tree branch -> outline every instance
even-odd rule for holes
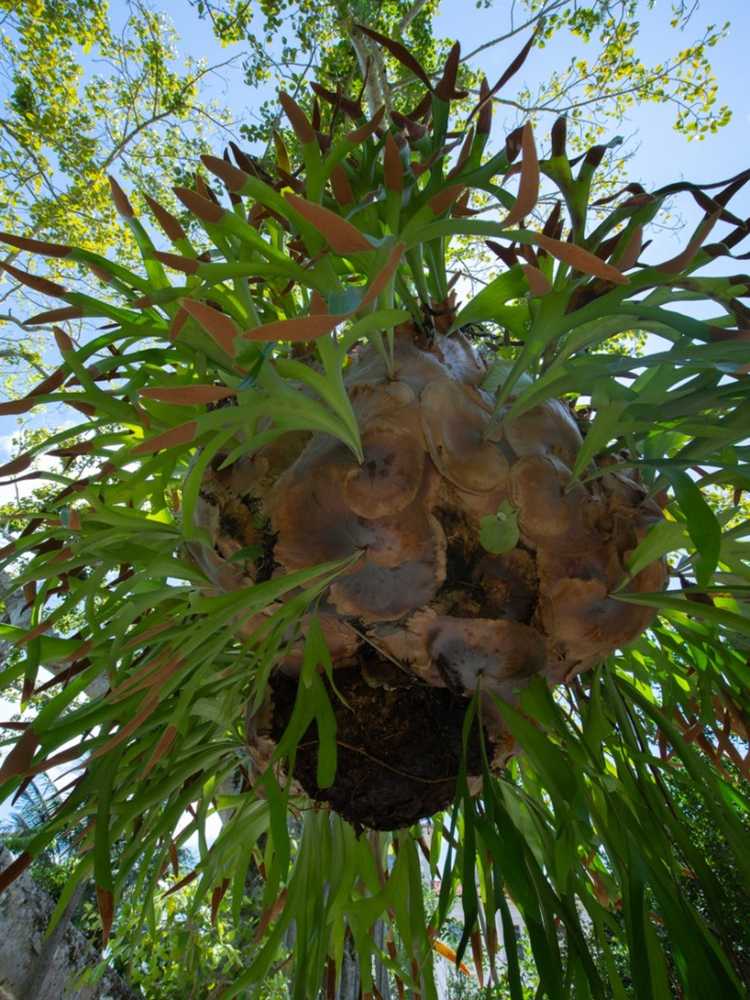
[[[397,27],[397,33],[401,34],[407,31],[413,21],[420,11],[426,4],[428,0],[415,0],[415,1],[400,21]]]
[[[3,128],[11,137],[26,153],[34,163],[41,178],[53,198],[58,198],[58,193],[49,178],[36,152],[22,139],[11,125],[6,121],[0,118],[0,128]]]
[[[523,31],[527,28],[537,23],[551,12],[553,12],[563,6],[567,0],[549,0],[548,4],[544,6],[541,10],[517,27],[511,28],[508,32],[489,41],[479,46],[461,58],[461,62],[465,62],[481,52],[501,43],[513,37]]]
[[[105,159],[99,168],[102,172],[106,172],[113,162],[120,157],[126,148],[138,134],[175,113],[177,100],[163,111],[153,114],[136,125],[126,134],[121,139]],[[207,74],[222,68],[235,62],[238,57],[234,56],[229,59],[204,68],[184,83],[180,93],[180,98]]]

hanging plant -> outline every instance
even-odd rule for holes
[[[747,488],[747,276],[703,276],[703,266],[732,252],[749,228],[728,206],[750,172],[716,185],[676,184],[651,192],[635,185],[592,205],[592,181],[607,147],[567,157],[564,119],[555,123],[546,159],[528,122],[490,151],[492,99],[529,54],[530,42],[493,88],[486,85],[461,131],[450,131],[460,57],[456,46],[436,84],[400,43],[366,30],[428,88],[412,112],[365,113],[358,102],[317,86],[312,120],[288,94],[279,97],[296,142],[277,140],[275,165],[241,152],[202,159],[212,178],[174,191],[187,216],[148,202],[172,249],[161,251],[114,179],[113,201],[144,257],[142,274],[72,247],[3,234],[16,250],[73,259],[110,285],[101,301],[6,263],[14,278],[63,303],[28,322],[52,328],[63,359],[57,371],[4,414],[56,403],[76,410],[76,420],[0,470],[6,481],[51,477],[62,489],[1,556],[29,595],[33,624],[9,635],[24,653],[1,673],[5,685],[23,677],[24,700],[53,691],[6,758],[0,773],[7,796],[50,767],[74,765],[64,804],[0,878],[4,886],[63,828],[85,825],[80,864],[60,902],[93,873],[107,941],[119,891],[135,870],[146,924],[164,861],[197,831],[200,863],[177,884],[199,878],[196,905],[210,893],[214,913],[227,895],[239,917],[245,873],[256,864],[267,879],[259,954],[226,998],[266,976],[294,919],[294,997],[315,996],[324,975],[330,992],[350,932],[368,991],[374,954],[422,997],[435,997],[430,958],[456,889],[462,885],[465,927],[455,958],[460,964],[470,940],[480,974],[483,944],[494,969],[499,914],[514,998],[522,994],[507,894],[523,916],[546,996],[624,995],[609,943],[615,936],[627,943],[639,997],[662,996],[670,975],[690,996],[741,995],[714,877],[694,851],[657,773],[681,761],[742,862],[744,794],[715,768],[747,738],[748,689],[740,644],[748,637],[746,524],[706,502],[707,491]],[[690,194],[706,214],[683,251],[668,261],[647,261],[644,231],[668,197]],[[492,250],[497,270],[475,296],[450,262],[456,236]],[[657,333],[666,349],[635,357],[608,350],[609,338],[631,331]],[[100,462],[85,479],[32,469],[43,452]],[[686,865],[702,881],[717,924],[711,928],[678,891]],[[424,912],[418,850],[443,883],[436,912]],[[106,323],[77,345],[59,324],[80,317]],[[695,752],[690,716],[725,734]],[[673,308],[682,301],[713,302],[718,315],[702,321]],[[369,931],[379,918],[394,929],[387,951],[377,947]],[[206,820],[220,810],[225,824],[209,848]],[[289,840],[288,814],[305,815],[301,838]],[[106,680],[105,695],[81,699],[95,679]],[[434,817],[431,847],[415,823]],[[666,965],[659,936],[668,938],[675,964]],[[51,634],[77,614],[75,634]],[[113,870],[110,847],[125,842]]]

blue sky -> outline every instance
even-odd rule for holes
[[[647,104],[635,107],[620,125],[613,123],[613,134],[635,135],[639,147],[630,165],[632,176],[651,188],[690,175],[691,179],[706,181],[727,177],[747,166],[750,159],[750,105],[747,94],[747,48],[750,43],[750,3],[746,0],[704,0],[683,33],[669,28],[671,2],[656,0],[656,9],[648,11],[643,0],[642,29],[637,40],[637,53],[646,64],[655,64],[691,42],[706,24],[731,21],[730,35],[710,53],[719,86],[719,102],[728,104],[733,110],[733,122],[703,142],[689,141],[673,130],[674,108]],[[487,9],[476,9],[472,0],[442,0],[435,22],[436,35],[460,41],[465,53],[507,30],[507,3],[500,0]],[[594,44],[588,46],[561,31],[546,48],[533,50],[522,70],[507,87],[509,97],[524,84],[532,88],[575,56],[593,58]],[[160,7],[173,19],[181,35],[181,51],[204,56],[211,62],[219,62],[234,54],[234,47],[222,48],[211,35],[208,25],[185,0],[162,0]],[[240,122],[259,104],[258,95],[243,85],[240,64],[221,71],[225,81],[213,85],[215,96],[231,108]],[[494,83],[526,38],[523,33],[507,42],[483,52],[471,62]],[[506,118],[509,129],[519,122],[513,113]],[[502,115],[498,112],[497,134],[501,134]],[[263,99],[271,95],[272,87],[263,89]]]

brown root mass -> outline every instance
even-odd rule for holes
[[[343,443],[326,434],[288,434],[223,470],[221,454],[204,478],[196,517],[214,545],[193,547],[195,557],[218,591],[230,591],[275,575],[352,557],[352,565],[331,584],[318,614],[337,674],[351,691],[352,711],[336,706],[341,743],[336,784],[326,791],[314,786],[315,752],[301,749],[294,775],[308,792],[362,825],[389,829],[437,810],[452,796],[463,703],[479,688],[483,721],[493,748],[492,767],[502,767],[513,747],[497,707],[497,699],[516,704],[523,688],[537,675],[551,685],[567,682],[640,634],[654,617],[651,609],[622,602],[613,595],[623,583],[636,592],[660,591],[667,577],[661,560],[628,580],[628,557],[662,513],[638,480],[595,459],[578,480],[571,475],[584,438],[568,405],[549,399],[509,420],[512,394],[504,411],[494,414],[494,399],[481,389],[485,366],[461,335],[426,337],[409,328],[397,332],[392,373],[375,349],[362,348],[346,371],[345,383],[361,432],[364,460],[360,465]],[[492,554],[480,544],[481,521],[501,511],[511,511],[518,527],[518,542],[508,551]],[[282,705],[292,700],[302,659],[302,638],[287,647],[272,683]],[[272,746],[287,715],[278,706],[273,729],[261,726],[249,744],[260,768],[268,762],[264,747]],[[367,684],[367,664],[375,657],[398,664],[399,684]],[[264,620],[257,615],[236,627],[246,637]]]
[[[315,723],[311,724],[298,745],[293,775],[311,798],[326,803],[356,827],[388,830],[406,827],[447,807],[454,798],[461,757],[463,724],[468,700],[445,688],[430,687],[383,661],[369,666],[378,670],[378,679],[356,667],[336,669],[335,682],[343,701],[326,684],[336,718],[337,772],[333,785],[321,790],[316,781],[318,741]],[[278,742],[289,722],[297,693],[296,680],[278,672],[271,677],[273,697],[272,737]],[[481,750],[477,723],[471,731],[467,755],[467,771],[471,775],[481,774]]]

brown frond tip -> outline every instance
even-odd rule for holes
[[[279,94],[279,100],[283,109],[287,116],[298,139],[302,145],[306,145],[315,142],[315,132],[302,109],[293,98],[282,90]]]
[[[490,95],[489,86],[486,78],[483,78],[480,85],[480,100],[478,106],[477,135],[489,135],[491,130],[492,114],[492,101]]]
[[[218,205],[209,199],[188,188],[178,186],[173,188],[174,193],[186,208],[202,221],[211,224],[219,223],[224,215],[224,210]]]
[[[82,318],[84,314],[81,308],[74,306],[43,312],[32,317],[25,321],[24,326],[26,327],[39,326],[69,320]]]
[[[112,199],[118,214],[124,218],[135,218],[135,213],[127,196],[114,177],[110,175],[108,175]]]
[[[463,185],[457,184],[448,186],[430,199],[429,204],[435,215],[440,215],[448,208],[463,194],[465,189]]]
[[[10,275],[22,284],[40,293],[54,297],[60,298],[64,298],[68,291],[62,286],[45,278],[21,270],[6,262],[7,263],[0,263],[0,269],[4,270]]]
[[[71,339],[67,333],[58,326],[53,327],[53,332],[58,348],[63,355],[74,350],[74,345]]]
[[[144,197],[148,205],[162,229],[168,237],[170,239],[175,242],[186,238],[186,234],[183,228],[175,216],[149,195],[145,194]]]
[[[159,261],[169,267],[182,272],[186,274],[193,275],[197,273],[200,264],[197,260],[178,255],[160,251],[154,251],[154,257]]]
[[[0,873],[0,892],[4,891],[7,887],[13,883],[34,860],[32,855],[24,851]]]
[[[416,77],[422,81],[429,90],[433,91],[432,82],[423,67],[404,45],[362,24],[356,24],[355,27],[389,51],[393,57],[413,73]]]
[[[551,157],[565,156],[567,131],[567,120],[565,116],[559,116],[556,120],[552,127],[550,134],[551,138]]]
[[[596,170],[601,163],[607,151],[607,146],[602,144],[598,144],[591,147],[586,153],[584,157],[584,163],[592,170]]]
[[[40,740],[38,735],[30,725],[7,756],[0,769],[0,781],[6,782],[9,778],[24,774],[31,765],[35,752],[40,744]]]
[[[228,192],[230,201],[233,206],[242,205],[242,201],[241,196],[230,190]],[[228,165],[232,166],[228,149],[225,148],[222,159]]]
[[[215,193],[205,180],[199,171],[194,172],[194,188],[197,193],[203,197],[208,199],[218,204],[219,202]]]
[[[101,282],[110,285],[116,284],[116,278],[102,267],[94,262],[87,262],[90,270]]]
[[[0,231],[0,241],[20,249],[45,256],[59,258],[65,258],[72,252],[73,248],[69,246],[35,239],[28,237],[22,237]]]
[[[343,255],[354,252],[370,252],[375,248],[356,227],[333,212],[320,205],[308,201],[291,193],[287,193],[284,198],[300,215],[314,226],[336,252]]]
[[[385,113],[385,108],[381,107],[374,115],[372,119],[360,127],[349,132],[347,137],[352,143],[359,144],[363,142],[372,134],[376,131],[382,120]]]
[[[552,291],[552,286],[548,279],[541,270],[534,266],[529,264],[521,265],[527,280],[530,291],[534,296],[540,297],[545,295]]]
[[[230,357],[234,357],[236,353],[234,341],[238,333],[237,329],[231,318],[215,308],[201,301],[184,298],[180,303],[182,308],[199,323],[204,330],[211,335],[218,344]]]
[[[114,915],[114,897],[111,891],[96,884],[96,895],[99,913],[102,926],[102,945],[105,947],[109,938]]]
[[[221,179],[231,193],[238,193],[242,191],[248,178],[248,174],[243,170],[236,167],[224,159],[207,154],[200,157],[206,168]]]
[[[432,93],[428,90],[423,96],[415,107],[409,112],[407,116],[414,121],[421,121],[426,123],[431,118],[432,102]]]
[[[229,145],[236,162],[240,169],[252,176],[259,176],[260,173],[256,164],[251,157],[240,149],[234,142],[230,140]]]
[[[343,206],[348,205],[354,202],[354,195],[345,170],[341,164],[336,164],[331,173],[330,183],[335,197],[338,203]]]
[[[505,146],[506,156],[509,163],[513,163],[521,151],[522,145],[522,139],[525,126],[520,126],[508,133],[505,140]]]
[[[339,107],[346,115],[355,120],[360,120],[363,116],[363,111],[360,103],[349,98],[338,92],[334,93],[317,82],[313,82],[310,86],[314,93],[319,97],[334,107],[334,111]]]
[[[467,92],[456,90],[456,84],[457,76],[460,63],[460,43],[456,42],[453,46],[448,56],[442,76],[436,87],[435,92],[436,96],[445,101],[461,99],[467,96]]]
[[[392,120],[398,127],[406,132],[409,140],[412,145],[420,141],[427,133],[427,128],[419,123],[396,111],[392,111],[391,116]]]
[[[316,133],[320,133],[322,121],[320,104],[316,96],[313,101],[311,120],[312,128]],[[321,136],[318,136],[318,140],[320,141]]]
[[[506,227],[515,225],[523,220],[535,208],[538,198],[540,177],[538,161],[531,125],[528,123],[511,135],[506,142],[506,149],[509,149],[508,143],[511,137],[518,133],[518,142],[523,151],[519,188],[515,204],[501,224]],[[509,151],[509,160],[515,157],[515,152],[512,158]]]
[[[394,136],[389,132],[386,137],[384,156],[384,176],[385,186],[389,191],[400,192],[403,190],[403,166],[399,149]]]

